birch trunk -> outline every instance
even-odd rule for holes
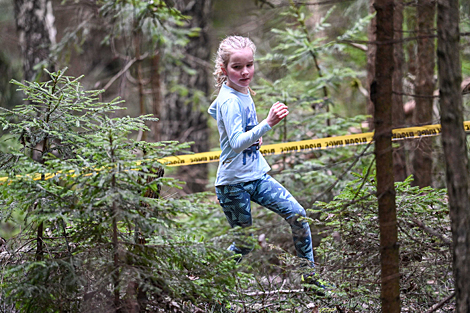
[[[48,68],[49,62],[50,46],[55,43],[56,30],[54,26],[54,18],[52,10],[52,3],[48,0],[15,0],[15,14],[17,31],[22,52],[23,60],[24,79],[30,81],[34,81],[42,74],[42,70],[38,71],[33,68],[43,61]]]

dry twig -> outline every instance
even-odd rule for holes
[[[442,300],[438,303],[431,307],[426,313],[431,313],[442,307],[443,305],[455,296],[455,291],[448,296]]]
[[[452,244],[451,240],[441,234],[435,230],[429,227],[428,227],[422,222],[418,220],[414,219],[412,219],[412,222],[417,226],[423,230],[427,233],[439,238],[440,239],[445,243],[445,244],[450,245]]]

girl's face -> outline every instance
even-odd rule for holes
[[[230,56],[229,60],[226,67],[222,69],[228,78],[226,85],[240,92],[247,94],[248,92],[248,87],[253,77],[254,73],[254,59],[252,50],[248,47],[238,50],[233,51]]]

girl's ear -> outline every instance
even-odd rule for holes
[[[221,67],[221,69],[224,75],[227,75],[227,71],[226,71],[225,67]]]

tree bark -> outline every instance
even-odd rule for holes
[[[211,12],[212,0],[201,0],[197,1],[181,0],[176,2],[176,6],[183,14],[191,16],[188,27],[201,27],[200,36],[192,37],[185,49],[186,58],[182,61],[189,67],[197,71],[195,75],[180,69],[178,83],[188,89],[188,95],[184,96],[176,92],[168,94],[165,99],[165,106],[162,115],[162,135],[164,140],[177,140],[181,142],[194,142],[191,148],[194,153],[209,151],[209,130],[207,122],[208,116],[206,106],[208,102],[212,76],[207,66],[211,58],[210,40],[208,32],[209,25],[208,23]],[[204,191],[207,184],[208,168],[206,164],[182,167],[178,168],[178,177],[187,182],[183,190],[190,193]],[[195,94],[195,90],[202,91],[202,95]],[[205,107],[200,107],[203,103]]]
[[[137,60],[136,65],[136,75],[138,88],[139,104],[139,115],[145,115],[146,113],[145,103],[143,71],[142,66],[143,60],[141,60],[142,55],[141,50],[142,37],[142,32],[137,26],[137,20],[135,26],[134,24],[134,29],[138,29],[133,32],[134,42],[135,56]],[[139,140],[146,141],[147,139],[147,132],[143,130],[138,133],[137,141],[141,141]]]
[[[49,56],[51,43],[55,43],[56,30],[54,26],[54,17],[52,11],[52,4],[50,0],[15,0],[15,11],[16,25],[23,58],[24,79],[30,81],[38,80],[42,73],[42,68],[40,71],[33,69],[36,65],[42,62],[46,62],[45,66],[49,67],[50,60]]]
[[[402,38],[403,40],[403,8],[404,10],[403,0],[395,0],[394,23],[394,38],[395,42],[394,49],[394,65],[395,63],[392,79],[393,88],[392,103],[392,128],[398,128],[405,127],[405,114],[403,106],[403,73],[404,55]],[[393,149],[393,169],[395,181],[404,181],[408,175],[406,163],[405,143],[399,140],[398,147]]]
[[[461,72],[459,38],[459,0],[439,0],[437,7],[438,43],[437,51],[440,97],[442,136],[446,167],[446,179],[449,202],[453,244],[453,268],[456,296],[456,313],[470,312],[470,285],[468,281],[470,274],[470,206],[468,183],[469,179],[466,141],[466,137],[463,125],[463,102],[461,92],[462,73]]]
[[[379,211],[379,217],[381,264],[381,294],[382,312],[393,313],[400,313],[399,282],[399,251],[394,183],[392,145],[392,92],[393,58],[393,50],[394,0],[376,0],[373,7],[377,10],[376,38],[377,48],[375,64],[375,78],[370,87],[371,93],[371,99],[374,104],[374,120],[375,132],[374,136],[377,173],[377,192]]]
[[[151,110],[154,117],[161,118],[162,102],[162,79],[160,73],[160,54],[158,51],[151,59],[151,72],[150,77],[152,92],[152,108]],[[161,121],[156,122],[151,122],[150,127],[152,136],[150,136],[153,141],[157,142],[162,140],[161,131],[162,133],[161,125]]]
[[[376,37],[376,16],[371,21],[368,30],[368,39],[369,43],[367,49],[367,85],[369,88],[369,95],[371,95],[370,87],[375,78],[375,60],[377,47],[375,43]],[[367,102],[367,114],[371,116],[368,120],[369,131],[374,129],[373,115],[374,117],[374,104],[370,96]],[[373,6],[375,0],[369,0],[369,13],[375,13],[375,10]]]
[[[56,30],[54,26],[54,17],[52,11],[52,3],[48,0],[14,0],[16,26],[23,59],[23,78],[29,82],[40,81],[43,67],[49,67],[49,71],[53,71],[50,61],[50,47],[55,41]],[[39,261],[43,260],[44,249],[43,245],[44,225],[42,221],[38,226],[37,231],[37,239],[36,260]],[[32,152],[33,159],[39,162],[43,162],[42,158],[45,150],[47,139],[38,144],[38,149]],[[39,70],[33,68],[41,62],[46,63]],[[39,149],[42,153],[38,153]]]
[[[435,50],[433,37],[435,16],[436,12],[435,7],[435,0],[418,0],[418,7],[417,11],[418,21],[418,56],[417,60],[418,66],[415,92],[417,96],[415,100],[416,105],[413,114],[413,125],[423,125],[432,124],[433,100],[434,84]],[[413,164],[414,180],[413,185],[421,187],[431,186],[432,182],[432,138],[422,138],[416,143],[418,144],[415,150],[412,163]]]

